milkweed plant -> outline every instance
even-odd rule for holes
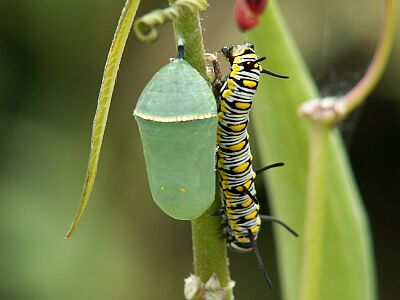
[[[271,211],[287,222],[299,232],[300,238],[294,239],[279,228],[274,228],[277,243],[278,265],[283,299],[292,300],[342,299],[361,300],[372,300],[377,298],[374,265],[369,225],[340,134],[335,126],[361,104],[377,83],[387,62],[393,39],[396,15],[396,0],[384,0],[385,14],[375,53],[367,71],[360,81],[345,94],[322,98],[281,16],[276,0],[237,0],[234,4],[234,12],[239,29],[246,31],[245,40],[253,42],[258,53],[269,55],[269,68],[291,75],[288,81],[272,81],[258,88],[255,98],[269,101],[255,101],[251,122],[259,148],[256,152],[258,160],[264,165],[283,160],[287,166],[284,171],[264,178],[269,188]],[[179,56],[157,73],[144,90],[134,114],[139,124],[152,196],[161,209],[173,218],[191,220],[194,266],[193,274],[185,279],[184,294],[186,299],[234,299],[234,282],[230,277],[226,242],[221,236],[221,217],[214,214],[221,208],[220,190],[215,181],[215,153],[217,112],[211,85],[214,77],[208,70],[200,15],[207,9],[212,9],[212,1],[200,0],[169,0],[169,7],[155,10],[135,19],[140,0],[127,0],[121,14],[106,62],[93,125],[89,162],[79,208],[66,236],[70,237],[75,230],[90,197],[94,185],[102,142],[115,83],[125,44],[132,28],[139,39],[145,42],[155,42],[158,36],[157,26],[173,22],[176,45],[184,44],[184,58]],[[167,143],[185,145],[189,154],[183,158],[174,156],[174,150]],[[193,175],[181,174],[181,159],[190,160],[188,172]],[[173,93],[165,93],[166,87]],[[164,187],[160,182],[169,182]],[[190,205],[181,204],[189,200]],[[200,149],[193,155],[193,149]],[[197,194],[189,194],[194,189]]]

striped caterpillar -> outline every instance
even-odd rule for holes
[[[259,212],[260,206],[256,196],[256,191],[254,182],[256,174],[274,167],[282,166],[284,163],[278,163],[265,167],[258,171],[253,170],[251,153],[247,129],[250,111],[254,95],[258,86],[261,72],[280,78],[289,78],[263,69],[259,63],[266,58],[257,58],[253,44],[247,42],[241,45],[227,46],[221,49],[222,54],[230,61],[230,74],[224,81],[220,80],[219,64],[213,61],[216,77],[215,86],[219,95],[218,103],[217,166],[223,198],[223,208],[215,214],[224,215],[223,232],[228,244],[232,248],[243,252],[253,250],[257,258],[261,270],[268,285],[272,289],[272,283],[266,271],[255,241],[258,236],[262,219],[278,223],[297,236],[297,234],[285,224],[273,216],[260,216]]]

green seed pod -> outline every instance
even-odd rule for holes
[[[134,115],[138,123],[141,136],[149,183],[153,199],[165,213],[176,219],[185,220],[195,219],[204,213],[213,203],[215,188],[215,156],[217,121],[217,112],[216,103],[211,88],[202,76],[188,63],[183,59],[177,59],[162,68],[151,80],[144,89],[135,108]]]

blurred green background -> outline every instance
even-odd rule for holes
[[[132,112],[141,90],[156,71],[175,55],[174,40],[170,25],[160,28],[161,38],[154,45],[140,43],[131,35],[124,54],[115,90],[101,157],[96,185],[87,211],[75,235],[67,242],[63,238],[77,207],[87,164],[92,121],[105,60],[124,1],[89,0],[55,1],[0,0],[0,299],[49,299],[183,299],[183,280],[192,270],[190,223],[173,220],[161,212],[150,197],[138,131]],[[398,281],[400,274],[400,243],[397,237],[400,227],[396,221],[399,208],[398,183],[400,179],[400,36],[398,32],[391,60],[382,80],[365,105],[351,116],[341,127],[353,163],[355,175],[371,220],[379,285],[380,299],[394,299],[400,296]],[[280,2],[283,13],[323,95],[344,93],[362,76],[372,56],[382,17],[382,1],[347,1],[287,0]],[[230,252],[232,277],[237,283],[235,291],[237,299],[280,299],[279,285],[275,262],[273,237],[270,228],[264,228],[259,245],[277,288],[269,292],[260,275],[253,255]],[[210,51],[217,51],[222,45],[242,42],[245,38],[237,29],[232,16],[232,1],[210,1],[210,8],[203,16],[205,44]],[[143,1],[138,16],[154,8],[166,6],[166,1]],[[258,186],[260,196],[266,191],[260,179]]]

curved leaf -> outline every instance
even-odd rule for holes
[[[97,168],[105,129],[112,96],[119,67],[125,45],[139,4],[141,0],[127,0],[121,14],[117,28],[108,54],[99,95],[97,108],[93,123],[90,153],[85,181],[79,207],[65,238],[69,238],[73,233],[88,203],[94,184],[97,172]]]
[[[271,2],[261,21],[261,26],[250,32],[250,38],[255,43],[257,52],[271,58],[263,66],[268,69],[289,75],[290,79],[286,81],[270,78],[260,85],[256,98],[253,114],[255,127],[255,138],[259,148],[259,158],[263,165],[279,161],[286,163],[284,170],[272,172],[266,176],[271,196],[271,207],[275,215],[289,224],[300,233],[300,239],[294,239],[277,227],[278,256],[284,299],[294,300],[299,299],[299,290],[301,282],[300,269],[304,244],[303,231],[306,197],[309,151],[309,139],[306,121],[299,118],[297,114],[298,107],[302,102],[318,97],[318,92],[280,15],[275,0]],[[319,163],[326,164],[327,174],[327,206],[323,231],[325,235],[322,247],[321,282],[319,299],[349,299],[356,300],[375,299],[374,269],[368,223],[339,133],[335,129],[326,141],[327,145],[328,159]]]

